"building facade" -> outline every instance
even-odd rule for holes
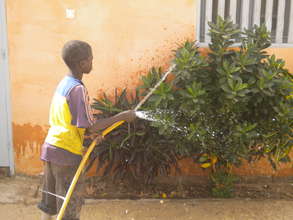
[[[7,120],[6,127],[0,129],[13,132],[3,133],[7,140],[3,141],[0,154],[10,159],[7,164],[18,173],[33,175],[39,174],[42,170],[42,163],[39,159],[40,149],[45,137],[48,126],[48,117],[50,101],[56,86],[67,70],[61,59],[61,48],[66,41],[76,39],[87,41],[92,45],[94,60],[92,73],[84,77],[84,81],[92,98],[96,98],[103,92],[110,94],[114,93],[114,88],[134,88],[138,85],[140,75],[144,74],[153,66],[167,66],[172,58],[174,50],[181,41],[199,39],[204,47],[208,40],[205,30],[207,21],[212,20],[215,15],[232,16],[243,28],[258,22],[271,20],[270,26],[274,25],[276,44],[268,51],[286,60],[287,66],[293,72],[293,49],[290,43],[292,26],[285,18],[283,22],[275,18],[282,14],[287,15],[293,14],[293,1],[286,1],[288,5],[279,4],[275,5],[273,0],[267,0],[266,6],[247,2],[253,1],[225,0],[170,0],[166,1],[150,0],[110,0],[106,1],[86,0],[81,1],[67,0],[60,1],[54,0],[0,0],[6,15],[1,10],[1,36],[4,29],[8,37],[6,41],[1,39],[1,48],[7,48],[7,68],[0,71],[6,74],[5,87],[5,93],[1,91],[1,97],[7,97],[0,100],[0,106],[7,106],[0,111]],[[292,165],[285,165],[275,174],[266,161],[261,161],[256,164],[246,165],[235,172],[245,175],[293,175]],[[183,175],[205,175],[191,160],[184,160],[181,164]],[[252,6],[254,13],[248,14]],[[284,34],[278,35],[281,30]],[[278,28],[283,25],[282,29]]]

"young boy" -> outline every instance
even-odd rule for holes
[[[87,91],[82,81],[83,74],[89,74],[92,69],[92,61],[93,59],[92,50],[89,44],[82,41],[74,40],[66,43],[62,51],[62,57],[69,70],[69,72],[59,84],[56,90],[51,104],[49,120],[50,128],[42,148],[41,158],[44,162],[44,184],[43,188],[42,199],[38,206],[42,211],[42,220],[49,220],[52,216],[57,214],[62,205],[63,200],[51,194],[53,194],[65,197],[67,191],[74,176],[82,157],[84,134],[86,130],[92,133],[96,133],[104,129],[118,121],[125,120],[129,122],[135,118],[135,113],[131,110],[120,113],[112,117],[98,120],[94,122],[89,103]],[[83,200],[80,194],[80,184],[78,184],[67,207],[63,220],[78,220]]]

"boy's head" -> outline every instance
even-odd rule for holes
[[[64,45],[64,46],[62,50],[62,57],[65,63],[68,67],[69,69],[73,71],[77,71],[83,73],[89,73],[92,69],[92,62],[93,58],[91,46],[87,43],[82,41],[77,40],[73,40],[68,42]]]

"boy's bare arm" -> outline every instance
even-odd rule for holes
[[[98,132],[106,128],[119,121],[126,120],[124,121],[130,122],[134,120],[136,116],[135,115],[135,111],[131,110],[128,110],[120,113],[108,118],[102,119],[97,120],[94,125],[91,126],[88,130],[93,133]]]

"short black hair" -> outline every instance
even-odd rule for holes
[[[88,58],[92,55],[92,50],[90,45],[86,42],[78,40],[72,40],[64,44],[62,51],[62,57],[66,65],[71,69],[73,69],[76,63],[77,63]]]

